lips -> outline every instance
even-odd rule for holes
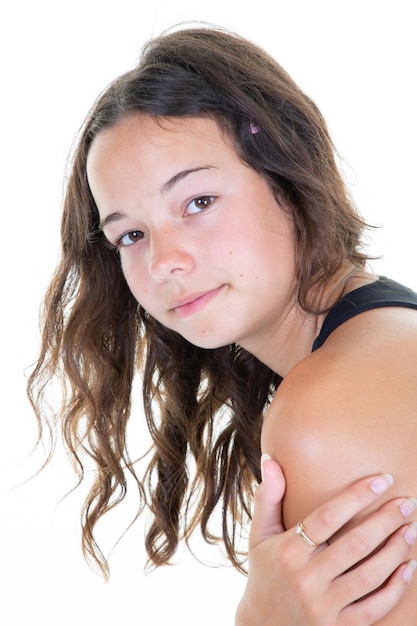
[[[174,311],[177,316],[182,317],[186,317],[203,309],[211,300],[217,296],[221,288],[221,287],[211,290],[191,293],[184,296],[173,301],[171,306],[171,310]]]

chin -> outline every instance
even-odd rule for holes
[[[235,342],[233,340],[223,340],[223,341],[218,338],[214,337],[207,333],[207,335],[202,334],[199,337],[182,335],[188,342],[194,345],[199,348],[204,349],[211,350],[224,347]]]

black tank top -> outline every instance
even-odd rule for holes
[[[312,351],[314,351],[321,347],[332,332],[339,326],[351,318],[365,311],[377,308],[396,306],[417,309],[417,293],[402,285],[385,277],[381,277],[376,281],[358,288],[352,291],[342,298],[327,314],[320,332],[313,344]]]

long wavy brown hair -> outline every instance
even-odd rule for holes
[[[213,350],[199,349],[149,316],[131,295],[122,273],[118,254],[109,248],[99,228],[99,215],[86,178],[86,158],[95,136],[129,115],[143,113],[155,116],[212,116],[230,136],[241,159],[263,176],[291,210],[297,237],[299,301],[304,310],[312,310],[311,295],[330,278],[346,259],[360,266],[365,262],[360,240],[364,225],[350,201],[335,158],[335,150],[324,121],[316,106],[270,56],[248,41],[220,29],[202,27],[170,32],[146,44],[139,65],[113,82],[98,99],[85,122],[71,163],[62,216],[62,257],[45,298],[43,340],[39,358],[27,385],[42,435],[46,427],[60,431],[82,480],[86,453],[95,466],[95,480],[88,495],[82,514],[83,551],[108,575],[108,563],[93,535],[98,520],[126,496],[128,474],[134,476],[143,505],[147,503],[154,517],[145,541],[150,560],[155,566],[169,562],[182,538],[188,539],[197,525],[209,543],[221,537],[233,566],[243,570],[244,557],[238,549],[241,524],[250,519],[253,488],[260,480],[260,436],[264,413],[279,384],[281,377],[236,344]],[[127,439],[133,380],[138,371],[142,377],[144,411],[152,439],[152,454],[145,476],[138,476],[128,450]],[[52,421],[46,417],[46,399],[50,382],[58,379],[63,387],[62,405]],[[213,532],[211,521],[216,510],[221,510],[221,531]]]

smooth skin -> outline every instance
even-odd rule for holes
[[[402,308],[382,308],[360,314],[339,327],[319,350],[305,358],[288,374],[275,397],[265,421],[262,436],[263,450],[279,461],[286,478],[286,492],[281,507],[285,527],[290,528],[343,489],[353,484],[359,477],[389,470],[395,478],[394,486],[378,502],[359,512],[337,533],[329,538],[330,544],[340,537],[347,537],[350,530],[386,500],[417,493],[417,457],[416,453],[417,429],[417,390],[415,366],[417,359],[417,315],[413,310]],[[417,616],[417,596],[414,583],[399,605],[377,624],[393,626],[415,623]],[[385,550],[381,561],[374,559],[365,579],[378,580],[385,557],[390,557]],[[319,529],[307,527],[313,538],[320,536]],[[416,545],[409,552],[408,558],[417,559]],[[409,510],[409,522],[417,519],[415,510]],[[410,499],[410,509],[417,501]]]
[[[364,478],[318,508],[303,520],[309,535],[318,543],[323,543],[318,548],[310,547],[297,536],[294,527],[286,531],[282,521],[282,500],[285,490],[285,480],[279,465],[267,457],[263,464],[263,482],[256,492],[254,512],[250,535],[249,574],[244,595],[237,609],[235,626],[369,626],[376,623],[408,624],[413,622],[381,620],[401,601],[398,609],[402,611],[403,597],[407,590],[417,563],[409,560],[411,547],[417,533],[415,528],[407,523],[416,503],[413,499],[393,499],[383,506],[348,533],[344,534],[329,546],[328,539],[332,537],[356,515],[380,505],[382,498],[392,492],[392,477],[384,475]],[[354,570],[348,571],[370,555],[379,544],[384,542],[390,536],[384,548]]]
[[[88,181],[99,211],[102,231],[119,252],[124,275],[135,298],[155,318],[196,345],[209,349],[236,342],[285,378],[268,412],[262,434],[262,450],[281,465],[287,485],[281,508],[284,481],[277,464],[281,493],[272,499],[278,534],[264,541],[257,540],[257,509],[251,544],[249,586],[241,605],[257,612],[246,624],[298,624],[371,624],[369,605],[379,618],[406,584],[396,575],[391,586],[364,605],[351,603],[371,591],[407,558],[407,542],[399,529],[378,557],[373,557],[363,570],[347,574],[336,595],[334,580],[379,545],[368,541],[370,533],[381,542],[407,520],[398,514],[398,501],[359,527],[365,533],[360,536],[347,532],[381,505],[381,497],[363,510],[363,497],[352,507],[349,491],[334,501],[336,520],[325,523],[320,507],[361,478],[387,472],[395,476],[390,499],[417,493],[417,457],[414,443],[417,439],[417,387],[414,371],[417,358],[417,313],[406,309],[382,309],[365,313],[342,325],[316,353],[310,352],[324,318],[301,311],[297,298],[296,242],[290,212],[272,191],[266,180],[240,160],[233,144],[212,118],[169,118],[157,120],[146,115],[133,114],[114,127],[101,132],[92,143],[87,164]],[[376,279],[362,272],[351,275],[352,267],[348,262],[316,298],[317,306],[331,305],[341,294]],[[417,599],[410,593],[380,624],[411,624],[417,617]],[[298,520],[308,520],[307,528],[315,540],[328,540],[331,546],[313,553],[293,529]],[[347,622],[348,608],[360,620]],[[257,494],[257,507],[262,501],[262,487]]]

